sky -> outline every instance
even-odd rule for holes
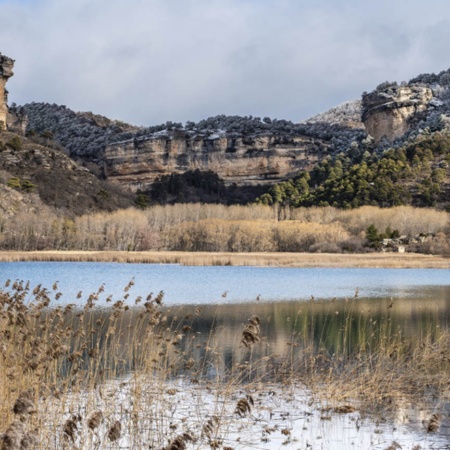
[[[137,125],[149,126],[170,121],[177,122],[196,121],[219,114],[265,116],[298,122],[346,101],[360,98],[363,91],[370,91],[383,81],[406,81],[421,73],[438,72],[450,68],[450,2],[446,0],[268,0],[0,0],[0,52],[15,59],[15,76],[8,81],[9,103],[47,102],[64,105],[76,111],[89,111]]]

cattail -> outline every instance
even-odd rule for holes
[[[428,423],[427,428],[427,432],[429,433],[437,431],[439,429],[441,417],[439,414],[433,413]]]
[[[78,417],[74,415],[71,419],[68,419],[65,423],[63,427],[63,432],[65,436],[70,438],[74,443],[75,439],[75,435],[78,429],[78,425],[79,419]]]
[[[114,442],[120,439],[121,433],[121,423],[117,420],[116,420],[113,425],[109,428],[108,433],[108,439],[112,442]]]
[[[202,432],[203,435],[209,438],[213,433],[215,428],[219,423],[219,418],[216,416],[212,416],[205,424],[203,427]]]
[[[103,418],[103,413],[99,410],[97,410],[92,413],[88,419],[87,424],[89,429],[94,430],[99,427],[101,423]]]
[[[124,289],[124,292],[128,292],[130,288],[134,285],[134,279],[132,279]]]
[[[160,291],[158,295],[155,297],[154,301],[159,305],[163,304],[162,303],[163,298],[164,296],[164,292],[162,291]]]
[[[247,395],[246,398],[239,399],[236,406],[235,411],[235,413],[239,415],[240,417],[244,417],[246,414],[251,412],[251,408],[254,404],[254,401],[251,395]]]
[[[177,436],[174,440],[170,442],[168,446],[164,447],[163,450],[185,450],[186,448],[186,443],[192,441],[193,441],[193,437],[189,434],[188,433],[184,433],[181,435]]]
[[[26,433],[25,433],[21,441],[20,448],[20,450],[26,450],[34,448],[38,445],[39,441],[38,437],[36,432],[28,432]]]
[[[12,422],[6,431],[3,436],[3,441],[2,445],[1,450],[20,450],[21,441],[24,436],[25,425],[19,420]]]
[[[344,414],[351,413],[356,411],[356,408],[351,405],[342,405],[335,408],[334,407],[334,411],[337,413]]]
[[[36,412],[35,406],[32,400],[32,391],[28,390],[29,391],[22,392],[16,400],[14,404],[13,409],[14,414],[20,415],[31,414]]]
[[[252,347],[256,343],[260,341],[260,336],[259,338],[260,330],[260,320],[257,316],[253,316],[255,317],[250,318],[248,322],[245,326],[242,335],[241,344],[247,347]]]

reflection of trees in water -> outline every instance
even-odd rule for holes
[[[365,299],[353,298],[348,300],[297,302],[287,302],[205,306],[199,307],[199,315],[192,318],[192,326],[196,344],[191,350],[195,360],[202,363],[206,375],[230,372],[253,365],[253,371],[272,373],[277,370],[284,370],[284,363],[299,362],[306,354],[326,352],[327,355],[347,356],[364,351],[375,350],[387,343],[401,342],[406,339],[412,344],[425,336],[431,339],[450,324],[449,315],[450,300],[443,289],[443,296],[435,296],[432,300],[408,299]],[[261,342],[256,344],[250,351],[239,344],[243,329],[248,318],[256,314],[261,320]],[[180,317],[191,307],[180,307],[176,309],[176,316]],[[189,351],[186,345],[182,350]],[[184,345],[189,341],[183,339]],[[170,313],[175,314],[175,309]]]
[[[230,305],[180,306],[162,310],[165,317],[163,326],[178,334],[179,338],[176,343],[167,342],[167,364],[172,365],[174,373],[188,374],[192,377],[218,378],[225,374],[238,376],[243,379],[257,375],[268,375],[290,370],[305,363],[304,359],[324,353],[328,355],[347,356],[366,351],[374,351],[387,342],[401,342],[406,339],[412,344],[425,336],[432,338],[450,325],[450,298],[444,288],[432,300],[408,299],[362,299],[261,303]],[[141,333],[144,339],[145,325],[138,331],[132,326],[139,321],[135,310],[131,308],[123,314],[120,332],[115,337],[114,353],[103,352],[104,366],[109,367],[111,373],[116,375],[133,371],[134,364],[144,356],[136,348],[131,355],[126,343],[130,333]],[[249,349],[241,345],[242,332],[248,319],[256,314],[261,320],[260,330],[261,340]],[[88,349],[106,346],[108,338],[100,327],[92,336],[91,345],[84,350],[83,359],[88,362]],[[96,321],[104,322],[112,312],[108,309],[92,310],[92,318],[88,321],[95,328]]]

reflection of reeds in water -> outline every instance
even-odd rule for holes
[[[3,434],[2,450],[34,448],[50,449],[115,448],[121,443],[129,448],[236,448],[229,436],[234,426],[243,427],[252,417],[262,400],[277,396],[288,386],[306,386],[315,398],[334,404],[331,413],[351,413],[356,409],[349,401],[357,403],[359,409],[374,410],[381,406],[388,409],[404,398],[425,401],[433,396],[439,397],[446,388],[442,375],[449,371],[449,335],[444,326],[413,340],[392,323],[392,313],[397,305],[388,303],[381,312],[360,313],[361,300],[356,297],[340,304],[311,301],[290,317],[291,330],[288,336],[274,345],[275,336],[267,329],[267,317],[258,313],[246,321],[240,312],[234,329],[220,328],[220,317],[207,318],[200,310],[191,308],[163,308],[163,293],[133,300],[129,297],[133,282],[125,287],[123,297],[106,308],[96,307],[102,288],[88,296],[83,306],[58,305],[59,291],[56,283],[51,293],[40,285],[32,290],[28,284],[17,281],[0,292],[0,430]],[[269,420],[263,424],[265,437],[272,428],[287,436],[286,428],[274,428]],[[430,432],[438,430],[439,420],[433,415],[426,427]],[[272,327],[276,329],[278,317],[274,315]],[[241,440],[238,448],[245,448],[245,440]],[[201,321],[207,330],[199,331]]]

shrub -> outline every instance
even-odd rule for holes
[[[17,136],[13,136],[5,145],[13,150],[17,151],[22,149],[22,143],[21,139]]]
[[[24,191],[29,193],[34,191],[36,187],[37,186],[30,181],[28,180],[22,180],[21,185],[21,189]]]
[[[12,177],[6,182],[7,186],[13,189],[20,190],[29,193],[34,191],[36,187],[37,186],[30,181],[28,180],[20,180],[20,178],[16,177]]]
[[[380,249],[383,237],[378,231],[379,230],[375,227],[376,226],[372,224],[367,227],[366,231],[366,235],[367,245],[368,247],[376,249]]]
[[[7,186],[13,189],[21,190],[21,182],[19,178],[15,177],[11,178],[7,181]]]

